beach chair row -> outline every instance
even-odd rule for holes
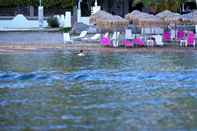
[[[165,32],[161,35],[144,35],[140,34],[136,35],[137,34],[132,34],[132,31],[130,30],[125,30],[124,38],[122,39],[119,38],[119,34],[121,33],[117,32],[118,35],[114,35],[117,33],[115,31],[112,38],[109,35],[109,33],[106,33],[101,39],[100,44],[104,46],[119,47],[117,46],[134,47],[150,47],[159,46],[161,47],[165,45],[176,45],[178,42],[178,45],[186,47],[195,47],[196,45],[196,38],[194,33],[190,31],[177,31],[177,33],[174,38],[170,32]],[[117,38],[114,38],[115,37]]]
[[[190,31],[177,31],[176,35],[172,35],[172,33],[170,32],[163,32],[163,34],[161,35],[148,35],[136,34],[132,34],[132,30],[128,29],[126,29],[124,33],[121,34],[120,32],[114,32],[110,34],[109,32],[106,33],[102,36],[100,33],[92,35],[94,36],[88,37],[87,36],[88,31],[82,31],[79,36],[76,36],[71,38],[69,34],[70,33],[65,33],[64,36],[64,41],[65,43],[69,42],[73,43],[75,41],[91,41],[100,42],[101,45],[111,47],[123,47],[121,46],[128,47],[150,47],[159,46],[170,45],[165,43],[170,43],[172,46],[174,43],[178,43],[180,46],[189,47],[195,47],[196,45],[196,38],[194,33]]]

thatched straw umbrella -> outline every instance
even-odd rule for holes
[[[119,16],[113,16],[103,19],[98,19],[96,23],[97,26],[102,29],[111,30],[115,30],[124,28],[128,26],[129,22],[125,19],[124,19]]]
[[[128,27],[129,21],[119,16],[113,15],[108,13],[104,11],[100,11],[90,17],[90,22],[96,24],[97,27],[104,30],[112,31],[116,31],[120,29],[125,29],[123,28]],[[117,36],[116,37],[115,41],[117,44]],[[116,34],[117,35],[117,32]]]
[[[172,12],[168,10],[165,10],[165,11],[158,13],[156,16],[160,18],[167,24],[176,24],[180,23],[181,19],[181,15],[177,13]]]
[[[90,16],[90,22],[96,24],[97,22],[97,20],[102,19],[108,18],[112,16],[110,13],[100,10],[101,11],[99,11],[94,14]]]
[[[158,13],[156,16],[161,18],[165,23],[167,25],[174,25],[175,29],[174,36],[175,34],[175,39],[176,37],[176,26],[177,24],[181,24],[182,21],[181,16],[179,13],[175,13],[168,10],[165,10],[165,11]]]
[[[160,18],[153,15],[150,15],[146,17],[141,17],[138,19],[138,23],[139,27],[162,27],[164,23]]]
[[[128,20],[125,19],[119,16],[113,15],[108,13],[104,11],[100,11],[95,14],[91,16],[90,17],[90,22],[96,24],[96,26],[102,29],[113,31],[114,30],[121,29],[127,27],[129,23]]]
[[[125,18],[131,22],[133,22],[133,24],[137,25],[139,21],[139,20],[141,17],[145,18],[143,17],[147,17],[150,15],[148,14],[143,12],[137,11],[139,10],[135,10],[125,16]]]

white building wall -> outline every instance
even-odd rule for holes
[[[39,23],[38,20],[28,20],[21,14],[18,15],[11,20],[0,20],[0,29],[11,29],[9,28],[14,29],[12,28],[17,29],[24,28],[22,29],[27,28],[37,28],[39,27]],[[48,26],[47,21],[44,21],[44,27],[47,27]]]

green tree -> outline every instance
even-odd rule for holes
[[[22,6],[26,6],[30,5],[37,6],[39,5],[39,0],[0,0],[0,7],[11,7]],[[64,8],[70,8],[70,10],[73,6],[74,2],[74,0],[42,0],[43,2],[44,7],[47,8],[53,7]]]
[[[146,8],[150,9],[154,9],[156,11],[154,12],[159,12],[165,10],[170,10],[176,12],[177,12],[181,11],[182,3],[187,2],[195,2],[195,0],[134,0],[133,5],[133,6],[140,2],[143,3]]]

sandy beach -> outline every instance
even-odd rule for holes
[[[64,43],[60,44],[5,44],[1,43],[0,46],[0,53],[23,53],[34,52],[38,52],[43,51],[41,52],[48,51],[61,50],[78,51],[82,49],[82,50],[86,51],[90,51],[109,52],[148,52],[146,53],[151,52],[197,52],[197,50],[196,48],[188,47],[168,46],[160,47],[150,47],[132,48],[127,48],[121,47],[117,48],[107,47],[100,46],[99,43],[84,43],[62,44]]]

